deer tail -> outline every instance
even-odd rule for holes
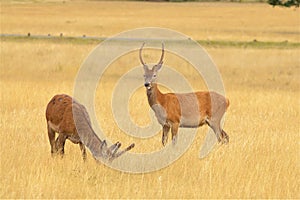
[[[230,104],[229,100],[230,99],[226,98],[226,110],[227,110]]]

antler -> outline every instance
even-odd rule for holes
[[[119,146],[113,151],[111,157],[110,155],[109,161],[111,161],[117,158],[126,152],[132,149],[132,147],[133,149],[135,145],[133,142],[132,144],[128,146],[128,147],[123,150],[119,152],[117,152],[120,146]]]
[[[142,50],[145,44],[145,42],[144,42],[141,47],[139,51],[139,55],[140,61],[144,66],[146,65],[143,60],[142,57]]]
[[[146,64],[143,60],[142,55],[142,50],[145,44],[145,42],[144,42],[141,47],[139,51],[139,58],[142,65],[143,63],[144,67]],[[162,52],[161,57],[158,63],[158,65],[161,64],[163,64],[164,52],[164,43],[162,43]]]
[[[164,52],[164,43],[162,43],[162,53],[159,63],[158,61],[158,65],[159,65],[163,64]]]
[[[110,162],[122,155],[133,148],[134,148],[135,144],[133,143],[123,150],[122,151],[118,151],[121,146],[121,144],[120,142],[116,142],[116,143],[112,145],[108,148],[107,145],[106,141],[104,140],[102,145],[101,146],[102,155],[98,158],[102,159],[110,161]],[[97,160],[99,159],[97,158],[96,158]]]

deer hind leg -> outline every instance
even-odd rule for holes
[[[222,129],[221,134],[222,139],[223,143],[228,144],[229,142],[229,137],[227,133]]]
[[[164,147],[165,146],[168,140],[168,135],[170,128],[171,127],[167,124],[163,125],[162,143]]]
[[[172,135],[172,142],[174,146],[177,142],[178,132],[178,130],[179,124],[177,123],[175,123],[173,124],[172,125],[171,131]]]
[[[227,144],[229,141],[229,137],[227,133],[221,128],[221,120],[225,112],[221,112],[221,113],[218,120],[220,132],[221,132],[221,137],[222,143]]]
[[[221,110],[219,115],[215,116],[219,119],[216,120],[216,122],[218,126],[218,128],[220,132],[221,139],[223,144],[227,144],[229,141],[229,137],[227,133],[221,128],[221,120],[225,112],[224,112]]]
[[[229,141],[229,137],[227,133],[222,129],[221,128],[220,120],[215,121],[207,120],[206,121],[209,127],[211,127],[215,133],[217,137],[218,141],[218,142],[222,142],[223,144],[227,144]]]
[[[82,153],[83,160],[86,161],[87,156],[86,151],[85,145],[81,142],[79,142],[80,149]]]
[[[206,119],[206,122],[210,128],[212,128],[218,140],[218,142],[221,142],[221,131],[222,133],[220,126],[220,122],[218,122],[211,120]]]
[[[226,143],[230,142],[229,141],[229,137],[223,129],[222,131],[221,125],[221,121],[226,111],[226,105],[227,107],[226,101],[217,97],[213,96],[211,96],[212,100],[212,118],[207,121],[209,126],[212,128],[217,136],[219,142]]]
[[[48,130],[48,136],[51,147],[51,154],[53,157],[54,153],[57,153],[57,151],[55,139],[55,132],[49,125],[47,126]]]
[[[61,155],[62,158],[64,154],[64,150],[65,142],[67,138],[64,134],[61,133],[57,138],[55,144],[56,142],[57,153]]]

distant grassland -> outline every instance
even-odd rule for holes
[[[44,35],[50,34],[57,37],[62,32],[66,38],[41,39],[18,37],[1,37],[0,86],[0,141],[1,166],[0,177],[0,198],[131,198],[264,198],[299,199],[300,174],[299,169],[300,68],[299,53],[299,10],[276,8],[263,4],[201,3],[108,2],[86,1],[59,1],[28,3],[13,1],[1,1],[1,33]],[[76,76],[84,60],[100,41],[96,40],[67,38],[85,35],[101,37],[108,37],[122,31],[142,26],[158,26],[175,29],[190,36],[204,46],[218,67],[223,79],[226,95],[230,100],[224,128],[231,138],[229,144],[221,146],[204,159],[199,159],[199,150],[204,140],[208,127],[202,127],[197,130],[197,135],[192,145],[184,155],[170,166],[152,173],[140,174],[133,174],[116,171],[94,161],[90,152],[86,163],[82,162],[79,146],[66,142],[65,159],[51,158],[46,126],[45,113],[46,105],[53,95],[60,93],[72,94]],[[161,148],[161,132],[146,140],[131,137],[120,130],[115,124],[110,107],[113,86],[120,77],[119,67],[128,68],[139,65],[138,50],[121,57],[111,64],[95,93],[95,108],[98,119],[109,138],[114,141],[119,140],[125,145],[135,141],[134,152],[147,152]],[[135,79],[141,79],[141,88],[134,93],[128,105],[132,120],[139,124],[147,124],[149,120],[149,109],[141,75]],[[186,62],[167,52],[165,64],[184,74],[196,90],[206,89],[203,79],[191,71]],[[157,59],[155,50],[152,54],[146,54],[148,60]]]
[[[45,35],[49,34],[58,36],[61,32],[64,36],[80,36],[84,35],[102,37],[108,37],[129,29],[145,27],[160,27],[172,29],[183,33],[195,40],[222,41],[254,41],[252,40],[271,42],[300,42],[299,21],[299,13],[297,9],[292,9],[276,7],[274,8],[266,3],[254,4],[244,4],[217,2],[218,3],[204,3],[188,2],[190,3],[144,2],[74,1],[51,1],[43,3],[27,3],[23,1],[20,3],[12,1],[6,2],[1,1],[1,33],[14,34],[25,34],[30,33],[34,35]]]
[[[268,41],[259,41],[255,40],[251,41],[223,41],[197,40],[198,43],[204,47],[209,47],[222,48],[226,47],[241,48],[266,48],[264,49],[277,48],[283,49],[292,48],[300,48],[300,42],[292,42],[284,41],[280,42]],[[3,34],[0,38],[3,41],[13,41],[24,42],[28,40],[33,42],[43,40],[47,40],[48,42],[59,43],[63,43],[84,44],[92,44],[96,45],[105,40],[106,38],[89,37],[85,36],[79,37],[75,37],[53,36],[30,36],[20,35],[18,36]]]

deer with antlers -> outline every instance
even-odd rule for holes
[[[145,44],[144,42],[139,51],[139,58],[144,70],[144,87],[145,85],[149,105],[155,113],[155,115],[158,121],[162,126],[162,144],[165,146],[167,142],[170,129],[172,134],[172,143],[176,144],[178,129],[179,127],[194,128],[207,124],[211,128],[212,128],[219,142],[225,143],[229,143],[229,137],[221,127],[221,120],[229,105],[229,100],[223,96],[215,92],[205,91],[190,93],[163,93],[160,91],[156,82],[158,72],[162,67],[164,56],[164,44],[162,44],[162,52],[161,57],[158,63],[150,68],[148,66],[143,60],[142,55],[142,50]]]
[[[52,155],[55,154],[64,155],[64,149],[66,138],[75,144],[79,144],[82,154],[83,159],[86,160],[86,151],[85,146],[90,150],[96,160],[102,159],[111,161],[120,156],[134,147],[134,144],[132,144],[122,151],[118,152],[118,148],[119,149],[122,143],[118,142],[109,147],[104,139],[103,142],[96,134],[92,128],[89,116],[86,108],[71,97],[65,94],[60,94],[54,96],[50,101],[47,106],[46,111],[46,116],[48,132],[48,135],[51,147],[51,151]],[[55,133],[58,133],[58,136],[55,140]]]

